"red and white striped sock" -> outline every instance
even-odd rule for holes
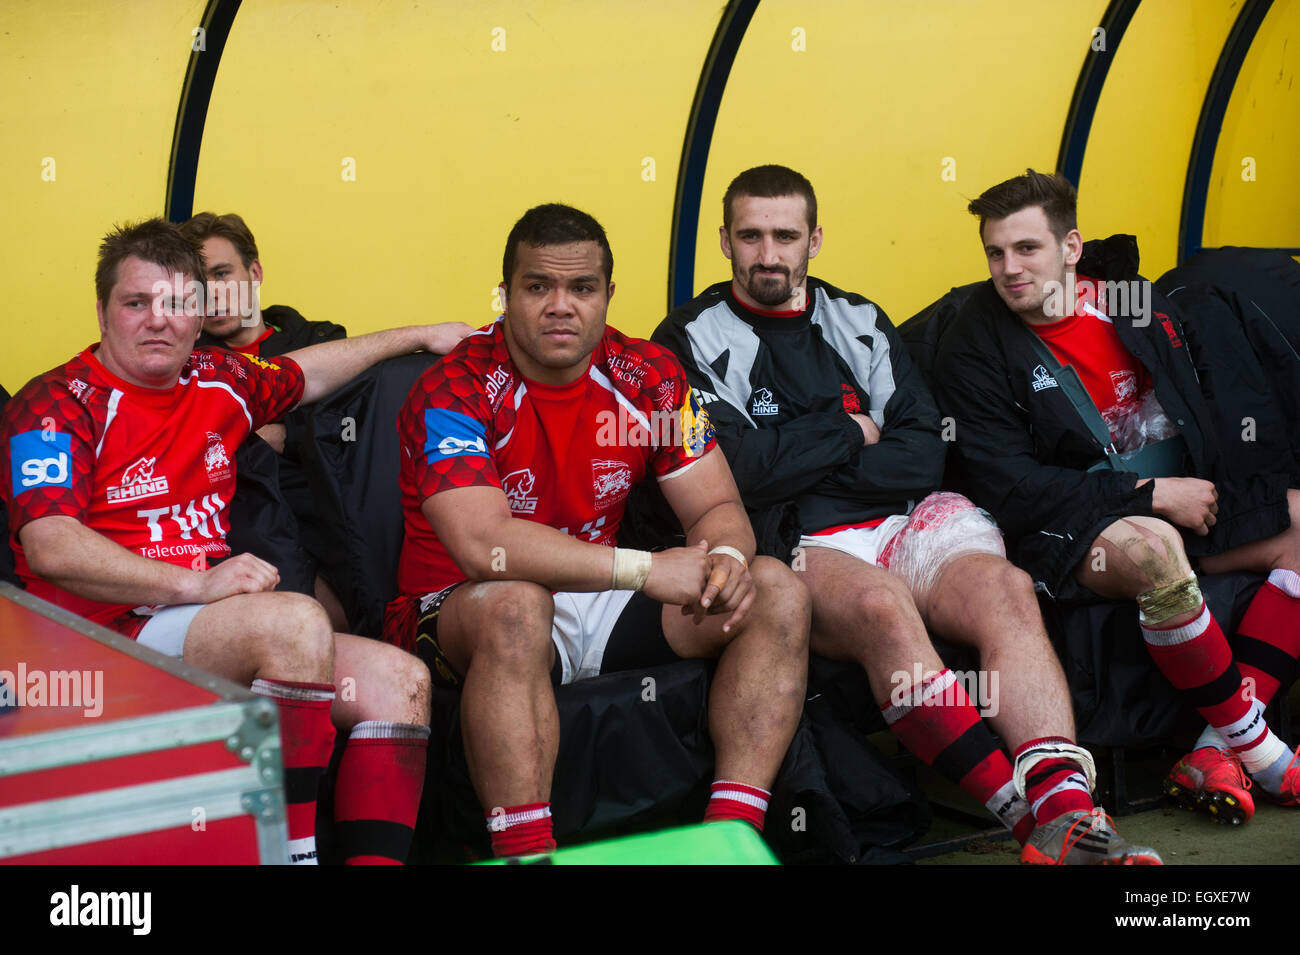
[[[882,715],[893,733],[913,755],[934,768],[986,807],[1024,845],[1035,826],[1028,804],[1015,792],[1011,764],[984,723],[965,690],[948,668],[923,680],[921,685],[901,692],[901,700],[882,705]]]
[[[1202,600],[1199,614],[1190,622],[1172,628],[1143,622],[1142,632],[1150,653],[1158,668],[1174,687],[1187,692],[1190,702],[1241,759],[1248,772],[1263,770],[1275,762],[1288,748],[1269,728],[1263,717],[1263,706],[1243,690],[1242,677],[1219,625]]]
[[[704,817],[705,823],[732,819],[746,821],[759,832],[763,831],[766,813],[771,795],[767,790],[740,782],[728,780],[717,780],[712,783],[710,797]]]
[[[250,687],[253,693],[273,699],[279,711],[288,831],[289,863],[317,865],[315,829],[318,785],[327,768],[332,754],[336,731],[330,719],[330,709],[336,693],[332,684],[302,683],[258,678]]]
[[[1279,568],[1270,572],[1268,579],[1253,598],[1237,632],[1233,645],[1234,655],[1243,678],[1252,682],[1254,698],[1267,706],[1281,684],[1289,685],[1296,673],[1296,661],[1300,654],[1300,576],[1293,571]]]
[[[548,801],[509,807],[498,807],[486,815],[494,855],[499,858],[555,851],[556,845],[553,837],[551,807]]]

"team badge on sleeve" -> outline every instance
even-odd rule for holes
[[[488,449],[485,441],[486,429],[484,423],[461,413],[439,408],[424,410],[425,437],[424,450],[427,462],[431,464],[438,460],[462,456],[488,457]]]
[[[33,430],[14,435],[10,438],[11,484],[13,498],[26,491],[39,487],[72,487],[71,436],[65,432]]]
[[[275,363],[269,362],[257,356],[249,354],[244,356],[248,361],[257,366],[268,371],[277,372],[281,371],[281,366]]]
[[[714,438],[715,432],[708,415],[694,388],[688,388],[686,399],[680,412],[682,427],[683,448],[688,457],[695,457],[700,455]]]

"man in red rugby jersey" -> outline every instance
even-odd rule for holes
[[[319,398],[382,358],[422,348],[443,352],[460,337],[455,327],[427,326],[398,329],[307,348],[273,361],[194,346],[204,317],[199,295],[205,266],[197,246],[166,221],[155,219],[109,233],[101,245],[96,280],[100,340],[63,365],[36,378],[8,403],[0,436],[0,466],[18,572],[29,591],[169,655],[242,684],[276,701],[281,715],[291,862],[315,862],[315,787],[331,756],[336,728],[351,733],[339,772],[336,814],[340,842],[350,862],[401,862],[406,853],[422,788],[428,730],[428,675],[423,663],[391,646],[333,631],[318,603],[298,594],[273,592],[277,568],[249,554],[231,557],[225,537],[235,482],[234,450],[251,432],[301,403]],[[355,682],[355,693],[336,700],[333,684],[346,678]]]
[[[401,480],[406,530],[399,572],[399,595],[387,609],[385,636],[429,661],[436,681],[462,689],[461,713],[468,763],[498,856],[553,849],[549,795],[559,736],[553,683],[692,657],[719,659],[709,697],[709,726],[718,756],[706,820],[738,818],[761,829],[773,780],[798,723],[805,683],[809,611],[806,590],[789,568],[771,558],[755,558],[753,533],[707,417],[673,356],[659,346],[626,337],[605,324],[612,284],[612,255],[604,231],[591,216],[566,206],[545,204],[524,214],[507,239],[503,265],[504,317],[472,335],[417,381],[397,423],[403,450]],[[614,547],[629,490],[651,474],[686,531],[688,546],[652,553]]]

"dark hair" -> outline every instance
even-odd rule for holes
[[[990,188],[968,204],[969,213],[980,217],[979,228],[982,238],[987,219],[1002,219],[1031,206],[1037,206],[1043,209],[1051,231],[1058,241],[1077,228],[1077,193],[1075,187],[1064,177],[1059,174],[1050,175],[1037,172],[1030,167],[1025,174],[1009,179]]]
[[[160,218],[154,218],[138,223],[119,226],[105,236],[101,243],[95,279],[96,293],[99,302],[106,304],[117,281],[120,262],[132,256],[163,267],[171,272],[187,275],[201,282],[205,273],[200,247],[182,233],[177,226]]]
[[[591,215],[566,205],[551,203],[531,208],[516,222],[508,236],[503,257],[503,280],[508,290],[515,266],[518,247],[522,242],[534,247],[559,245],[589,241],[595,242],[601,250],[605,284],[611,283],[613,262],[612,252],[604,229]]]
[[[230,241],[239,254],[244,267],[248,268],[259,256],[254,237],[242,217],[232,213],[219,216],[211,212],[204,212],[194,216],[179,226],[181,232],[201,247],[204,241],[213,236],[221,237]]]
[[[732,220],[732,201],[739,196],[770,198],[789,196],[801,196],[805,198],[809,232],[817,226],[817,202],[813,188],[809,180],[799,173],[784,166],[771,164],[751,168],[738,175],[729,185],[723,197],[723,228],[729,232]]]

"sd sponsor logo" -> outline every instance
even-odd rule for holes
[[[487,456],[488,450],[485,439],[486,428],[483,423],[465,414],[442,408],[429,408],[424,411],[425,435],[424,453],[431,464],[436,459],[435,454],[444,458],[460,456]]]
[[[11,482],[12,494],[16,497],[25,491],[38,487],[71,487],[71,436],[66,432],[31,430],[10,437]]]
[[[487,451],[486,446],[481,437],[470,440],[465,440],[452,437],[448,437],[441,440],[436,447],[443,456],[455,456],[463,454],[473,454],[486,455]]]

